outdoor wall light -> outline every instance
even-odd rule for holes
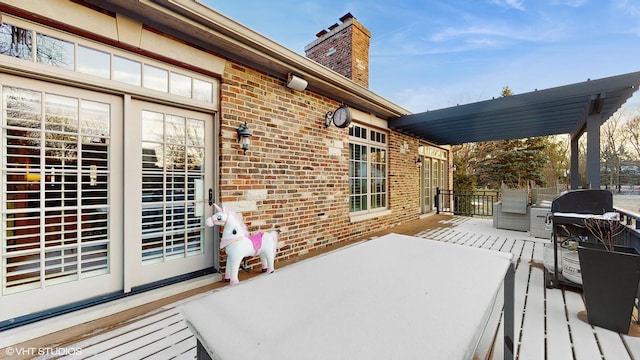
[[[420,157],[416,157],[415,162],[416,164],[420,165],[422,162],[422,158]]]
[[[308,84],[308,82],[302,78],[293,74],[294,73],[289,73],[288,76],[287,83],[287,87],[291,89],[301,91],[305,90]]]
[[[249,149],[250,143],[251,132],[249,131],[247,123],[245,122],[246,123],[242,124],[237,128],[238,140],[240,143],[244,154],[246,154],[246,151]]]

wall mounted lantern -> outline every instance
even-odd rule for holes
[[[421,166],[422,162],[422,159],[419,155],[417,158],[416,156],[415,163],[419,166]]]
[[[244,154],[246,154],[246,151],[249,149],[250,143],[251,132],[249,131],[247,123],[245,122],[246,123],[242,124],[237,128],[238,140],[240,143]]]

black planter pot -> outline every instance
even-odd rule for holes
[[[616,246],[614,251],[607,251],[601,244],[582,244],[578,249],[583,286],[588,322],[593,325],[602,327],[620,333],[628,333],[635,299],[640,279],[640,255],[636,249]]]

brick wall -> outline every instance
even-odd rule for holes
[[[352,55],[351,62],[352,74],[351,79],[355,82],[367,88],[369,85],[369,58],[370,32],[355,19],[353,19],[352,34]]]
[[[315,61],[337,72],[359,84],[368,88],[369,68],[369,58],[370,32],[365,27],[349,14],[340,19],[344,22],[340,25],[335,25],[331,27],[329,32],[324,30],[319,33],[317,39],[313,42],[305,47],[306,56]]]
[[[307,91],[300,92],[286,88],[284,82],[252,69],[228,61],[221,83],[220,182],[220,201],[242,213],[251,233],[280,228],[283,245],[277,259],[295,257],[328,245],[359,237],[418,217],[418,169],[414,162],[417,155],[418,140],[393,132],[389,132],[389,194],[390,215],[351,223],[348,204],[348,130],[334,127],[324,128],[324,113],[339,106],[337,102]],[[251,146],[245,156],[238,146],[236,128],[246,121],[252,133]]]

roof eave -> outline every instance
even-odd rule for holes
[[[295,52],[195,0],[84,0],[94,5],[123,14],[166,33],[241,64],[258,69],[285,82],[290,71],[303,77],[308,83],[307,89],[376,116],[386,119],[399,117],[411,112],[378,95],[368,89],[306,57]]]

